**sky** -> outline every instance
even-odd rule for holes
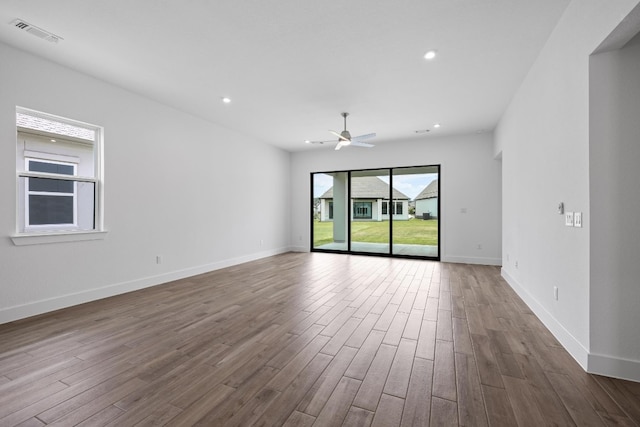
[[[413,175],[395,175],[393,178],[393,187],[406,195],[411,199],[413,199],[430,183],[437,178],[437,174],[417,174]],[[389,181],[389,176],[383,176],[379,178],[388,183]]]
[[[437,178],[437,174],[431,174],[396,175],[393,178],[395,188],[405,194],[411,199],[415,198],[427,185]],[[324,174],[314,174],[314,197],[319,197],[334,184],[332,176]],[[379,178],[388,183],[389,181],[389,176],[380,176]]]

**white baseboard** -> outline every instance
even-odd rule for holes
[[[294,246],[290,247],[290,249],[291,252],[310,252],[309,248],[308,247],[298,246]]]
[[[146,277],[130,281],[110,285],[103,287],[32,302],[26,304],[0,309],[0,324],[6,323],[49,312],[113,296],[197,275],[259,259],[288,252],[292,249],[287,247],[265,251],[234,258],[219,261],[207,264],[170,272],[159,275]]]
[[[587,349],[570,333],[564,327],[554,316],[550,313],[533,297],[502,267],[501,275],[527,305],[549,330],[574,359],[581,365],[583,369],[587,370],[589,353]]]
[[[502,258],[469,257],[455,256],[444,256],[444,255],[440,258],[442,262],[456,263],[485,265],[500,266],[502,265]]]
[[[635,360],[623,359],[610,356],[590,353],[588,360],[588,367],[587,371],[590,373],[638,382],[640,382],[640,361]]]
[[[503,268],[501,271],[502,276],[557,339],[563,346],[582,367],[587,372],[604,376],[640,382],[640,361],[636,360],[632,360],[611,356],[591,353],[574,337],[540,304]]]

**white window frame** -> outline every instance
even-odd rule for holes
[[[20,191],[16,191],[16,233],[10,237],[14,244],[19,246],[37,244],[80,241],[105,239],[107,233],[104,227],[104,182],[103,143],[104,129],[99,126],[25,108],[16,107],[16,112],[21,113],[95,131],[95,136],[92,142],[93,148],[93,160],[94,176],[86,176],[54,174],[30,171],[26,162],[24,170],[16,170],[16,185],[19,190],[21,179],[30,178],[49,178],[74,181],[74,225],[49,225],[45,226],[29,225],[28,214],[28,184],[25,183],[24,200],[21,200]],[[77,223],[77,182],[94,183],[94,228],[90,230],[79,230]],[[29,159],[51,163],[61,163],[65,164],[74,162],[66,157],[72,158],[72,156],[51,155],[47,156],[33,155],[33,152],[25,153],[25,162]],[[25,206],[24,231],[20,230],[20,221],[18,213],[20,205]],[[73,173],[78,172],[77,163]]]

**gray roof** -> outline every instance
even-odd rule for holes
[[[437,198],[438,196],[438,180],[436,179],[426,186],[418,196],[416,196],[414,200],[419,200],[433,198]]]
[[[351,181],[352,187],[351,197],[355,199],[388,199],[389,193],[389,184],[374,176],[369,176],[365,177],[352,177]],[[407,200],[410,198],[394,188],[393,191],[393,199],[403,200]],[[333,187],[331,187],[319,198],[324,199],[333,199]]]

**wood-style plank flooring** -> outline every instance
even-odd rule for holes
[[[586,374],[501,278],[499,268],[423,261],[315,253],[289,253],[0,326],[0,426],[163,426],[341,426],[546,426],[640,426],[640,384]]]

